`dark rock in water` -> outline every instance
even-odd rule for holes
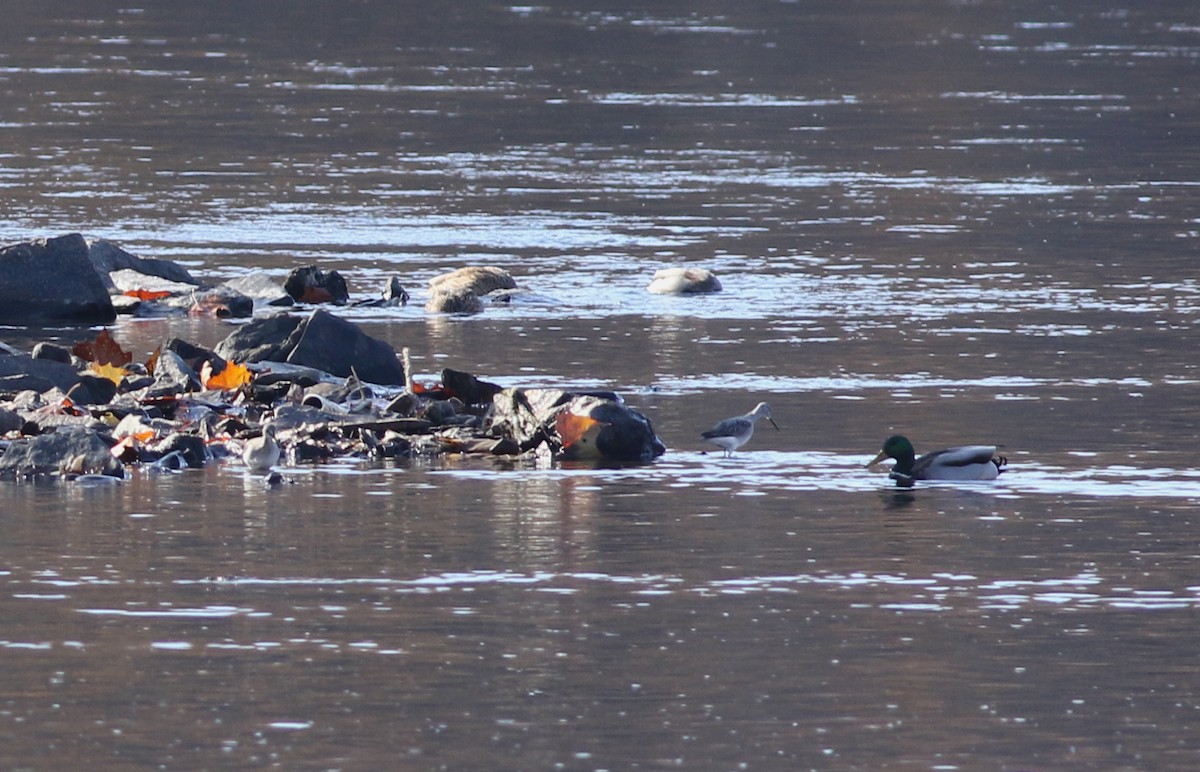
[[[371,399],[374,395],[373,391],[368,385],[361,383],[347,383],[325,382],[316,384],[306,390],[305,397],[318,396],[325,400],[335,403],[341,403]]]
[[[176,432],[169,434],[166,438],[147,449],[161,458],[177,452],[185,459],[188,468],[202,468],[211,457],[206,444],[202,438],[196,435]]]
[[[490,404],[494,396],[503,389],[498,385],[480,380],[473,375],[465,372],[445,368],[442,372],[442,384],[449,393],[462,401],[466,405]]]
[[[284,307],[293,305],[294,301],[282,285],[268,276],[260,272],[253,272],[227,281],[217,286],[228,288],[248,297],[257,302],[262,302],[267,305]]]
[[[303,320],[284,315],[266,317],[249,322],[217,345],[215,353],[230,360],[239,362],[271,360],[315,368],[342,377],[348,377],[354,372],[364,381],[388,385],[404,384],[404,371],[394,349],[385,342],[366,335],[354,324],[319,309]]]
[[[524,452],[546,441],[555,452],[567,457],[585,457],[622,461],[647,461],[665,453],[665,446],[655,434],[650,420],[618,401],[591,395],[578,395],[554,389],[503,389],[493,400],[490,429],[493,434],[512,440]],[[588,453],[580,453],[581,437],[588,446]],[[576,421],[562,421],[559,416],[575,416]],[[564,425],[572,429],[572,436],[564,436]]]
[[[264,361],[286,361],[291,349],[288,342],[291,336],[301,324],[301,318],[283,313],[254,319],[235,330],[215,347],[214,352],[225,359],[241,363]]]
[[[366,382],[389,385],[405,384],[404,369],[392,345],[367,335],[355,324],[318,309],[311,314],[297,329],[289,339],[296,341],[284,361],[317,368],[341,377],[349,377],[353,373]]]
[[[399,395],[386,405],[385,410],[386,413],[394,413],[401,416],[413,416],[421,400],[411,393],[406,392]]]
[[[43,360],[54,361],[69,365],[73,362],[70,350],[61,346],[46,342],[40,342],[34,346],[31,353],[32,358]]]
[[[166,392],[181,393],[200,390],[202,386],[198,373],[179,354],[169,349],[160,351],[155,369],[153,386],[156,392]]]
[[[426,403],[422,412],[422,417],[426,420],[430,422],[432,426],[442,426],[447,424],[458,413],[452,401],[434,400]]]
[[[55,388],[55,383],[47,378],[29,374],[0,375],[0,395],[11,395],[26,391],[30,391],[42,394]]]
[[[321,382],[329,375],[316,368],[306,367],[273,360],[262,360],[258,362],[246,363],[247,368],[254,373],[254,384],[264,386],[284,385],[285,389],[293,384],[297,385],[303,388],[309,388]]]
[[[643,415],[615,401],[592,396],[577,396],[569,403],[566,410],[571,415],[585,417],[598,423],[600,428],[595,437],[595,444],[601,458],[615,460],[650,460],[665,453],[666,448],[654,432],[651,422]],[[564,443],[563,453],[570,457],[570,443]]]
[[[0,435],[20,430],[25,423],[25,421],[19,413],[5,408],[0,408]]]
[[[128,316],[134,315],[147,316],[148,309],[157,308],[152,304],[144,303],[140,298],[122,294],[110,296],[116,314]]]
[[[88,258],[97,271],[104,275],[123,270],[131,270],[145,275],[157,277],[174,282],[198,286],[199,282],[182,266],[171,261],[158,259],[137,257],[104,239],[93,239],[86,242]]]
[[[297,302],[310,303],[323,303],[346,304],[349,299],[348,287],[343,277],[336,271],[327,272],[315,266],[307,266],[292,270],[284,284],[284,291]]]
[[[40,393],[47,390],[46,383],[50,384],[49,388],[57,388],[69,395],[76,404],[106,404],[115,396],[116,386],[109,379],[82,374],[70,365],[55,361],[33,358],[26,355],[10,355],[0,354],[0,379],[21,376],[37,379],[40,385],[33,385],[36,381],[29,381],[29,386],[20,386],[14,390],[32,389]],[[19,381],[13,380],[12,385],[16,386]]]
[[[0,458],[0,476],[37,476],[53,474],[102,474],[123,478],[124,472],[121,464],[111,453],[108,444],[94,431],[61,429],[52,433],[44,434],[31,439],[12,442]]]
[[[99,274],[89,259],[87,244],[79,233],[22,243],[0,248],[0,322],[30,324],[47,322],[108,323],[116,317],[108,292]]]
[[[80,405],[105,405],[112,401],[117,392],[117,386],[110,380],[104,377],[81,374],[78,381],[79,385],[72,390],[68,390],[72,401]]]
[[[167,305],[185,310],[189,315],[222,318],[240,318],[252,316],[254,308],[252,299],[226,286],[215,288],[178,297],[166,299],[162,301]]]
[[[180,338],[171,338],[164,347],[164,351],[170,351],[178,355],[188,367],[195,373],[199,373],[205,362],[210,362],[214,372],[220,372],[226,367],[227,361],[214,352]]]

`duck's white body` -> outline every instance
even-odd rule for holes
[[[913,479],[930,480],[981,481],[996,479],[999,475],[1001,464],[997,463],[996,446],[973,445],[949,448],[928,453],[917,458],[913,466]]]
[[[726,419],[719,422],[710,429],[701,434],[702,438],[722,448],[727,456],[732,455],[733,451],[742,446],[752,437],[756,421],[765,417],[778,431],[778,427],[773,421],[768,403],[760,402],[751,412],[744,415]]]

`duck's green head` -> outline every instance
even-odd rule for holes
[[[905,436],[896,434],[889,437],[885,440],[879,453],[867,466],[873,466],[886,458],[891,458],[897,461],[897,470],[904,471],[910,469],[915,457],[915,451],[911,443]]]

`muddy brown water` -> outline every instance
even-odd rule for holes
[[[175,475],[135,471],[119,488],[50,483],[0,486],[0,764],[7,768],[568,769],[1194,769],[1200,761],[1200,682],[1195,637],[1200,590],[1196,256],[1200,229],[1200,7],[1193,3],[809,2],[502,5],[390,3],[47,3],[6,16],[0,50],[0,235],[5,243],[80,230],[148,256],[176,259],[207,280],[312,263],[342,271],[361,298],[397,274],[415,296],[410,308],[346,311],[370,332],[412,350],[420,380],[453,366],[502,383],[613,388],[652,419],[670,452],[648,467],[606,469],[453,458],[382,464],[353,461],[285,469],[291,484],[269,491],[233,463]],[[925,449],[959,443],[1001,443],[1012,469],[993,485],[925,485],[905,494],[860,466],[897,430]],[[538,298],[467,318],[429,317],[420,308],[431,275],[479,262],[507,266]],[[121,320],[113,335],[143,357],[172,334],[209,345],[229,332],[223,321]],[[782,431],[765,426],[730,460],[705,451],[698,432],[765,399]],[[677,299],[644,293],[653,271],[676,264],[712,268],[726,285],[721,295]],[[5,342],[72,341],[93,331],[2,329]]]

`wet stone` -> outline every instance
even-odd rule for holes
[[[89,259],[87,244],[79,233],[59,237],[25,242],[0,248],[0,322],[25,324],[48,322],[107,323],[117,318],[108,291],[101,277]]]
[[[0,459],[0,476],[25,477],[64,473],[83,474],[99,474],[122,477],[125,473],[120,462],[109,452],[109,444],[96,433],[85,429],[63,429],[26,440],[11,443]]]

